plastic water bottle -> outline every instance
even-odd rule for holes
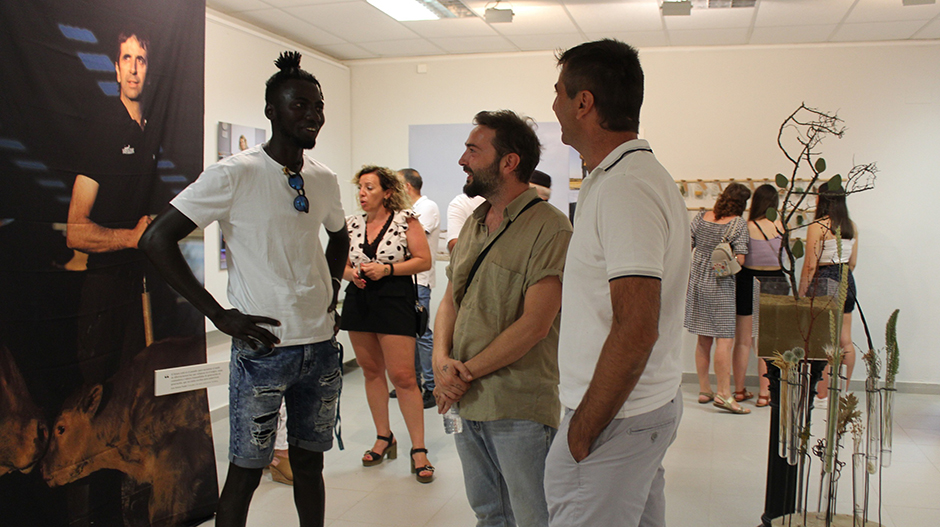
[[[443,419],[444,429],[446,434],[455,434],[462,433],[463,428],[463,424],[455,405],[452,405],[443,415]]]

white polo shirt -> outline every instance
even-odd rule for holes
[[[417,283],[433,289],[435,287],[436,277],[434,261],[440,235],[440,219],[439,208],[437,204],[426,196],[422,196],[412,205],[412,210],[418,215],[418,219],[426,233],[430,250],[432,263],[431,268],[416,275]]]
[[[610,332],[613,317],[609,285],[610,280],[632,276],[656,277],[662,281],[658,337],[642,376],[618,414],[617,419],[638,415],[657,409],[672,400],[682,379],[680,363],[682,327],[691,256],[686,206],[672,177],[656,160],[646,140],[632,140],[617,147],[583,180],[575,213],[574,230],[567,254],[559,345],[560,399],[564,406],[574,409],[579,405],[592,378],[602,347]]]
[[[289,186],[281,165],[268,156],[259,145],[224,159],[209,167],[170,203],[201,229],[218,220],[227,245],[228,281],[228,299],[241,313],[271,317],[280,321],[282,325],[268,329],[281,340],[280,346],[305,344],[329,340],[333,335],[333,317],[327,311],[333,292],[329,270],[320,240],[321,225],[333,233],[345,229],[345,222],[336,175],[328,168],[305,154],[302,172],[306,195],[310,203],[309,213],[297,212],[292,204],[298,192]]]

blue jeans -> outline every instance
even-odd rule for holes
[[[230,367],[230,447],[229,460],[237,466],[245,468],[263,468],[272,462],[281,399],[286,400],[288,444],[314,452],[324,452],[332,447],[333,433],[342,382],[341,346],[333,340],[310,344],[270,348],[262,346],[254,350],[244,341],[233,339]]]
[[[462,463],[466,490],[469,502],[477,518],[477,527],[510,527],[516,525],[523,527],[548,526],[548,512],[543,487],[545,459],[557,429],[533,421],[508,419],[484,422],[463,419],[463,432],[455,435],[457,450]]]
[[[427,331],[421,336],[416,338],[415,363],[416,376],[420,388],[423,380],[424,391],[433,391],[435,387],[432,362],[433,336],[432,328],[434,320],[430,320]],[[431,289],[427,286],[419,285],[417,286],[418,292],[418,301],[430,314],[430,307]]]

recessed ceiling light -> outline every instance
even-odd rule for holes
[[[436,20],[442,17],[438,14],[430,10],[424,2],[413,0],[367,0],[369,4],[379,9],[396,20],[401,21]]]
[[[935,4],[937,0],[903,0],[903,6],[924,5]]]
[[[682,0],[678,1],[670,0],[664,0],[661,7],[663,16],[690,16],[691,12],[692,4],[690,0]]]

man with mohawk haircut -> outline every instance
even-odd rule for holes
[[[323,452],[331,448],[341,384],[341,349],[334,338],[338,325],[333,316],[349,243],[336,175],[303,151],[313,148],[324,121],[322,92],[317,78],[300,68],[300,53],[286,51],[274,62],[279,70],[267,80],[264,112],[273,127],[270,142],[242,151],[207,168],[147,229],[138,244],[170,284],[225,333],[233,336],[230,372],[230,462],[217,513],[217,527],[245,526],[251,496],[258,485],[264,468],[272,462],[279,406],[284,398],[288,411],[288,437],[295,503],[302,527],[324,525],[325,488],[322,476]],[[217,220],[228,244],[228,297],[235,309],[224,309],[200,284],[184,261],[177,243],[197,227],[202,228]],[[330,238],[324,254],[319,239],[320,226],[325,227]]]

